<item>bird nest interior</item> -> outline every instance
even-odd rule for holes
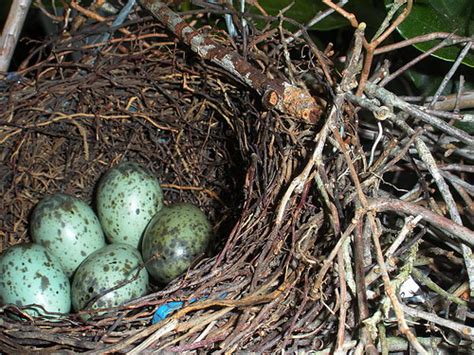
[[[126,22],[128,36],[113,38],[104,46],[89,44],[86,40],[107,30],[98,23],[69,37],[59,36],[39,46],[24,64],[20,76],[9,77],[0,87],[0,183],[2,198],[0,205],[0,252],[18,243],[30,243],[29,218],[35,204],[50,193],[65,192],[93,205],[94,188],[104,172],[123,161],[139,162],[158,178],[165,194],[165,205],[184,200],[200,207],[213,223],[213,246],[183,274],[165,286],[151,285],[148,294],[104,313],[97,313],[87,320],[74,313],[57,318],[31,316],[16,305],[0,305],[0,347],[8,352],[39,350],[56,351],[137,352],[148,349],[182,352],[188,350],[206,351],[227,350],[262,351],[334,348],[336,340],[343,346],[345,331],[353,340],[363,336],[370,345],[377,330],[406,350],[408,342],[399,334],[400,317],[384,311],[392,294],[385,278],[399,277],[405,264],[431,265],[432,277],[446,287],[454,287],[455,281],[466,277],[461,255],[446,246],[440,247],[436,233],[425,236],[426,226],[413,226],[416,236],[395,250],[385,270],[380,271],[380,261],[404,225],[403,219],[388,211],[410,182],[395,177],[389,182],[379,178],[405,173],[417,180],[405,156],[414,138],[400,129],[386,139],[370,170],[367,166],[371,143],[376,134],[376,119],[360,110],[357,104],[335,98],[332,79],[339,80],[329,58],[323,63],[317,61],[306,37],[281,46],[281,32],[272,29],[265,36],[250,38],[247,59],[271,77],[291,76],[296,83],[305,81],[311,93],[328,104],[319,124],[310,124],[263,107],[257,94],[211,63],[200,59],[150,17]],[[183,301],[181,307],[156,324],[151,321],[158,308],[173,301]],[[422,322],[415,326],[419,340],[429,344],[431,328]],[[223,32],[212,30],[215,40],[232,45]],[[362,271],[368,292],[361,291],[357,268]],[[424,192],[420,187],[409,200],[425,206],[418,197]],[[360,322],[373,315],[373,329]],[[363,194],[375,198],[364,202]],[[373,333],[362,333],[361,329],[371,329]],[[333,124],[322,127],[328,118]]]
[[[34,320],[15,306],[2,306],[2,345],[11,350],[46,348],[80,350],[127,351],[150,334],[150,321],[157,307],[171,301],[206,297],[207,301],[194,304],[182,310],[180,329],[170,331],[157,341],[171,349],[198,336],[207,327],[214,326],[205,349],[225,341],[231,348],[256,339],[255,346],[266,344],[277,335],[272,325],[285,314],[287,332],[296,312],[301,313],[306,306],[310,284],[311,265],[324,253],[325,234],[312,233],[296,246],[298,235],[307,234],[316,227],[326,229],[317,199],[312,194],[289,202],[294,207],[275,225],[276,212],[285,187],[302,167],[316,128],[295,123],[290,119],[263,111],[251,93],[238,83],[177,45],[157,23],[141,21],[134,25],[137,36],[143,38],[127,44],[126,54],[120,40],[97,53],[95,48],[71,50],[71,44],[82,36],[43,45],[35,55],[35,64],[29,65],[21,80],[12,80],[2,87],[1,118],[2,199],[0,210],[2,221],[0,244],[2,251],[15,244],[30,242],[29,219],[32,209],[40,199],[52,193],[61,192],[76,196],[93,205],[94,190],[102,174],[117,163],[124,161],[138,162],[159,178],[165,197],[165,204],[181,201],[193,202],[204,211],[212,222],[214,241],[207,255],[196,262],[187,273],[164,287],[152,286],[149,294],[126,305],[85,322],[73,313],[59,321],[50,322],[47,318]],[[311,322],[323,304],[310,304],[304,322]],[[315,238],[319,239],[320,251],[314,251]],[[265,333],[256,333],[258,327]]]

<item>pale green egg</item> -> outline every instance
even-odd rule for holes
[[[38,203],[33,212],[31,220],[30,229],[32,237],[35,242],[44,246],[59,259],[66,274],[70,277],[85,258],[93,252],[105,246],[105,240],[101,225],[92,208],[82,201],[77,198],[60,193],[45,197]]]
[[[85,309],[111,308],[146,294],[148,285],[148,273],[144,267],[139,270],[139,266],[143,264],[141,256],[138,250],[127,244],[119,243],[109,245],[91,254],[79,267],[74,276],[72,284],[72,302],[73,308],[77,311]]]
[[[43,307],[47,312],[64,313],[68,313],[71,307],[70,286],[69,280],[62,268],[59,260],[44,247],[36,244],[18,244],[7,249],[0,257],[0,305],[9,304],[14,304],[18,306],[36,305],[41,306],[32,308],[25,311],[31,315],[45,314],[40,307]]]
[[[135,163],[127,162],[118,165],[106,173],[99,183],[96,199],[98,215],[108,241],[112,243],[125,243],[138,248],[140,244],[142,235],[147,225],[151,219],[163,206],[163,192],[157,179],[143,168]]]
[[[179,203],[164,207],[156,214],[150,222],[144,234],[142,245],[142,254],[149,272],[154,279],[162,283],[167,283],[186,271],[195,259],[198,256],[205,252],[211,237],[211,225],[204,213],[197,207],[188,203]]]

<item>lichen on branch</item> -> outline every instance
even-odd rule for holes
[[[283,113],[296,117],[310,123],[317,123],[321,114],[321,108],[316,101],[307,90],[298,87],[287,81],[278,78],[270,79],[250,63],[236,51],[217,42],[190,26],[184,19],[158,0],[140,0],[140,4],[182,41],[203,59],[216,64],[241,81],[261,95],[263,104],[269,109],[276,109]]]

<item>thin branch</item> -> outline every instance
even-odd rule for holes
[[[389,258],[396,252],[399,247],[403,242],[407,236],[411,234],[418,223],[422,218],[421,216],[415,216],[417,217],[410,216],[405,219],[405,221],[404,225],[402,228],[399,234],[395,240],[386,252],[385,255]]]
[[[343,9],[339,4],[335,4],[330,0],[322,0],[322,2],[334,10],[347,19],[350,23],[352,27],[356,28],[359,26],[359,22],[357,20],[355,15]]]
[[[125,5],[121,10],[114,21],[113,20],[112,26],[115,27],[121,26],[128,16],[135,5],[136,1],[137,0],[128,0],[128,1]],[[111,33],[109,32],[105,32],[102,36],[98,42],[104,43],[107,42],[110,37]]]
[[[380,212],[392,211],[400,214],[419,215],[427,222],[438,228],[442,229],[444,231],[450,236],[458,239],[470,245],[474,245],[474,231],[462,226],[443,216],[437,214],[423,207],[416,204],[395,199],[373,198],[368,201],[369,203],[368,208]]]
[[[12,58],[22,29],[29,9],[31,4],[32,0],[14,0],[12,4],[0,38],[0,72],[7,72]]]
[[[335,10],[334,8],[330,8],[324,11],[320,11],[310,20],[304,25],[305,29],[307,29],[313,26],[336,11]],[[287,43],[289,43],[294,40],[294,38],[300,37],[303,33],[303,30],[298,30],[293,36],[286,39]],[[342,8],[344,6],[350,1],[348,0],[342,0],[337,3],[337,6]]]
[[[195,30],[181,17],[170,9],[159,0],[140,0],[141,5],[146,9],[151,12],[154,17],[161,22],[182,41],[203,59],[213,62],[259,93],[262,97],[263,104],[268,108],[274,108],[282,112],[311,123],[316,123],[320,117],[321,109],[314,98],[305,90],[297,87],[285,80],[279,79],[269,79],[259,70],[246,61],[238,52],[219,43],[208,36]]]
[[[387,105],[396,107],[410,114],[439,129],[447,134],[456,138],[469,145],[474,146],[474,137],[468,134],[464,131],[449,125],[444,121],[425,112],[417,108],[398,97],[398,96],[383,88],[370,82],[367,82],[365,90],[368,95],[374,96],[383,101]]]
[[[436,183],[443,198],[447,206],[450,215],[454,222],[459,225],[462,225],[462,221],[454,199],[448,186],[441,174],[441,173],[433,156],[424,141],[419,136],[415,140],[415,145],[420,157],[425,164]],[[472,249],[467,245],[462,243],[461,247],[467,271],[471,293],[474,296],[474,261],[472,257]],[[414,134],[415,131],[399,118],[392,117],[391,120],[409,134]]]
[[[432,33],[418,36],[405,40],[392,44],[380,47],[374,51],[374,55],[385,53],[399,49],[419,43],[421,43],[437,39],[450,39],[446,42],[446,46],[454,45],[455,44],[469,42],[473,39],[469,37],[463,37],[452,34],[454,33],[440,32],[434,32]],[[474,49],[474,44],[471,44],[471,48]]]
[[[474,328],[466,325],[457,323],[438,316],[432,313],[430,313],[409,307],[403,304],[401,304],[403,311],[413,317],[418,318],[424,319],[428,321],[455,331],[459,333],[463,336],[468,338],[474,341]]]
[[[413,59],[405,64],[394,72],[384,78],[378,85],[381,86],[385,86],[389,82],[397,77],[413,66],[437,51],[437,50],[447,46],[449,42],[447,38],[441,42]]]
[[[347,291],[347,286],[345,273],[343,249],[341,248],[338,252],[337,259],[340,292],[340,303],[339,312],[338,327],[336,345],[336,352],[338,352],[343,346],[345,339],[345,333],[347,310],[347,300],[348,296]]]
[[[343,141],[342,138],[337,131],[333,129],[333,134],[344,157],[348,166],[351,178],[354,183],[357,194],[359,198],[359,201],[363,208],[367,210],[367,215],[372,231],[372,238],[375,248],[377,262],[381,272],[385,290],[385,292],[389,298],[396,316],[398,325],[400,332],[404,334],[417,351],[422,354],[428,354],[418,341],[413,333],[409,328],[402,310],[400,308],[400,304],[391,283],[390,279],[383,256],[379,238],[380,236],[379,228],[377,226],[374,215],[368,208],[368,200],[363,191],[356,170]]]
[[[468,53],[471,47],[472,42],[468,42],[464,47],[453,64],[448,72],[444,77],[436,92],[427,108],[432,108],[441,95],[449,81],[450,81],[452,77]]]
[[[425,276],[422,272],[415,268],[414,267],[411,271],[412,274],[417,281],[443,297],[452,302],[462,306],[467,306],[468,302],[444,290],[427,276]]]
[[[401,23],[407,18],[411,11],[413,3],[413,0],[407,0],[406,6],[400,14],[382,34],[377,38],[373,40],[365,46],[367,52],[365,61],[361,76],[359,81],[359,85],[356,94],[358,96],[362,95],[364,91],[365,85],[370,74],[375,49],[395,30],[397,26]]]

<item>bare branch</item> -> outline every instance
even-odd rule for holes
[[[270,79],[249,63],[236,51],[220,44],[209,37],[197,31],[185,22],[186,21],[158,0],[140,0],[141,5],[150,12],[182,41],[203,59],[208,60],[218,65],[250,87],[257,91],[262,97],[263,103],[267,108],[273,108],[311,123],[316,123],[320,117],[321,109],[314,98],[305,90],[297,87],[285,80],[279,79]]]
[[[10,8],[9,14],[0,38],[0,72],[7,72],[18,40],[32,0],[14,0]]]

